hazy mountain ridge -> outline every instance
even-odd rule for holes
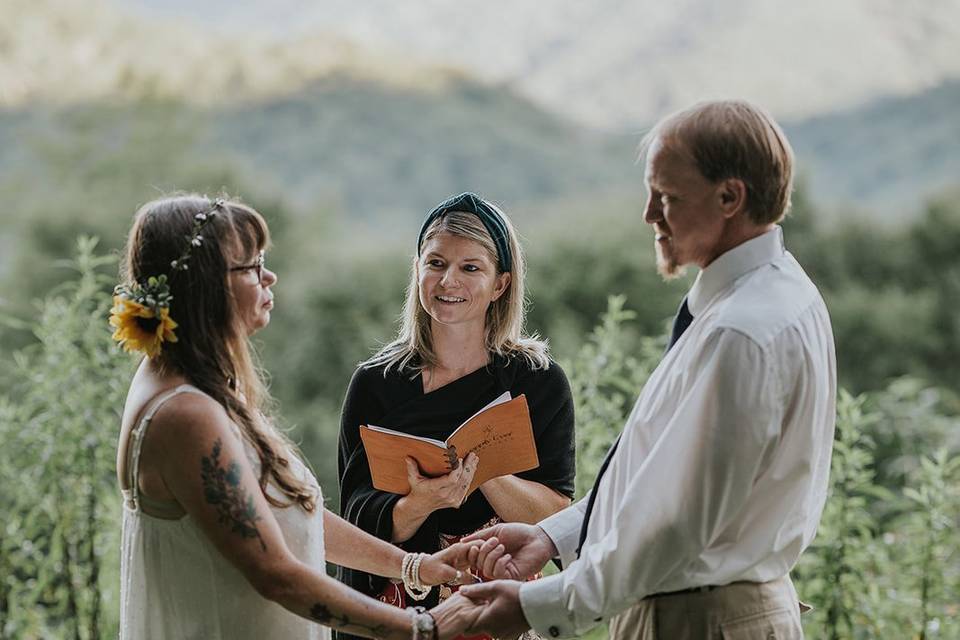
[[[147,95],[210,103],[284,95],[338,72],[401,86],[434,87],[466,73],[487,82],[505,86],[541,105],[592,126],[632,132],[674,108],[708,97],[737,96],[758,100],[782,119],[797,120],[864,104],[885,96],[908,96],[960,76],[960,0],[906,3],[895,0],[810,0],[801,4],[779,0],[682,0],[674,3],[558,0],[547,5],[537,0],[424,0],[416,3],[334,0],[305,5],[298,0],[208,1],[199,4],[182,0],[4,0],[0,28],[0,104],[9,106],[38,100],[57,103]]]
[[[450,84],[439,100],[434,93],[396,87],[336,74],[293,94],[261,101],[203,107],[181,103],[88,104],[69,107],[26,108],[0,111],[0,169],[24,176],[44,174],[34,164],[50,162],[51,141],[79,139],[83,144],[108,149],[119,138],[143,138],[144,153],[150,154],[151,140],[168,125],[153,125],[158,118],[180,128],[184,142],[196,148],[190,154],[239,167],[253,186],[267,184],[304,210],[327,205],[353,219],[402,226],[420,218],[437,200],[463,190],[476,190],[508,206],[569,197],[585,193],[623,189],[639,194],[641,190],[634,163],[635,138],[600,135],[578,128],[505,91],[465,80]],[[158,174],[155,185],[169,187]]]
[[[609,136],[577,127],[506,91],[467,81],[449,84],[442,100],[413,90],[385,89],[374,83],[343,77],[321,81],[296,95],[210,114],[215,145],[248,160],[257,175],[272,174],[306,202],[321,195],[341,204],[345,211],[364,219],[386,218],[395,211],[423,212],[440,194],[469,188],[480,190],[509,204],[527,204],[612,191],[642,198],[642,172],[634,163],[638,135]],[[893,220],[914,215],[927,196],[960,183],[960,80],[907,98],[889,98],[834,114],[784,123],[797,155],[797,170],[811,197],[823,207],[864,212]]]
[[[883,99],[862,107],[788,124],[786,129],[797,154],[799,167],[813,190],[812,197],[821,202],[831,203],[834,208],[852,208],[861,212],[878,212],[893,221],[912,216],[919,205],[932,193],[937,193],[960,184],[960,92],[960,81],[954,81],[914,96]]]
[[[265,39],[232,37],[227,25],[204,32],[195,25],[131,16],[101,0],[82,6],[68,0],[6,0],[5,13],[21,19],[0,22],[0,89],[5,100],[22,106],[0,110],[0,170],[18,169],[21,181],[31,174],[31,146],[69,133],[78,121],[86,132],[85,145],[111,145],[118,134],[110,118],[116,117],[135,129],[138,120],[157,116],[151,108],[140,112],[142,102],[169,101],[167,118],[196,127],[200,152],[229,159],[254,180],[262,180],[301,204],[325,203],[353,218],[368,220],[417,217],[438,198],[463,189],[478,189],[510,206],[567,200],[588,201],[593,193],[620,193],[639,199],[641,173],[632,163],[640,126],[627,135],[604,135],[578,126],[540,108],[507,87],[476,80],[454,71],[365,54],[354,57],[354,45],[333,39],[322,43],[300,36],[304,53],[313,45],[326,54],[291,56],[297,45],[280,46]],[[912,215],[926,195],[955,183],[960,172],[960,81],[904,98],[890,98],[841,112],[785,122],[799,157],[798,167],[817,202],[830,208],[844,205],[890,217]],[[680,54],[691,44],[672,36],[677,22],[698,18],[728,25],[744,17],[730,9],[706,11],[699,0],[690,0],[652,14],[651,30],[662,34],[647,43],[668,55]],[[565,4],[587,28],[609,20],[589,4]],[[576,50],[575,35],[556,26],[555,51]],[[658,112],[684,95],[662,95]],[[559,53],[530,62],[531,68],[558,58]],[[525,0],[518,0],[518,11],[532,10]]]
[[[419,217],[441,198],[470,188],[502,202],[516,204],[628,184],[634,178],[632,164],[634,141],[585,132],[509,93],[465,80],[450,84],[439,101],[433,94],[382,87],[378,84],[342,76],[319,81],[299,93],[253,105],[242,105],[211,115],[211,142],[217,149],[229,149],[250,166],[254,174],[271,173],[304,203],[319,198],[336,203],[353,217],[370,220],[412,215]]]
[[[82,145],[109,148],[119,136],[148,135],[141,144],[149,154],[151,139],[169,125],[150,125],[148,134],[137,134],[138,123],[161,118],[183,129],[196,146],[196,158],[226,159],[243,169],[250,182],[266,184],[308,208],[323,202],[353,219],[402,225],[419,218],[437,199],[465,189],[478,190],[510,207],[521,206],[535,211],[544,202],[578,201],[586,213],[592,194],[617,193],[640,206],[642,173],[633,163],[638,135],[609,136],[578,128],[505,91],[464,80],[452,84],[440,95],[336,74],[292,95],[226,106],[198,107],[172,101],[160,111],[136,104],[0,110],[0,171],[26,176],[45,174],[34,170],[53,140],[70,140],[82,130]],[[957,183],[960,172],[960,81],[909,98],[881,101],[875,105],[785,125],[798,155],[798,170],[814,201],[830,209],[850,209],[896,220],[914,216],[928,195]],[[150,179],[164,185],[162,175]]]
[[[322,33],[277,43],[253,31],[240,34],[175,18],[145,19],[109,0],[3,0],[0,24],[0,106],[13,107],[34,103],[66,105],[101,100],[175,99],[198,104],[230,103],[287,94],[332,74],[345,73],[399,87],[414,86],[423,91],[436,90],[463,73],[438,65],[429,65],[376,53],[333,33]]]
[[[337,33],[372,51],[388,51],[394,56],[459,65],[483,79],[509,84],[515,91],[551,109],[598,127],[631,130],[691,101],[704,98],[738,96],[758,100],[782,119],[799,119],[859,105],[887,95],[907,96],[960,76],[960,1],[950,0],[910,3],[893,0],[810,0],[800,3],[783,0],[682,0],[675,2],[600,0],[594,2],[522,0],[425,0],[414,3],[332,0],[307,7],[292,0],[246,2],[241,8],[226,0],[211,0],[199,6],[177,0],[127,0],[126,6],[142,7],[158,15],[189,15],[198,23],[221,23],[227,29],[250,30],[280,38],[320,31]]]

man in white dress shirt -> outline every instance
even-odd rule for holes
[[[488,574],[513,578],[463,588],[461,592],[484,606],[476,627],[503,637],[531,627],[546,638],[572,638],[607,620],[613,638],[802,638],[799,606],[789,573],[814,537],[826,496],[835,419],[836,370],[832,330],[823,299],[795,259],[785,250],[779,222],[789,208],[794,157],[782,130],[766,112],[742,100],[700,103],[660,121],[645,139],[646,179],[649,195],[644,218],[654,228],[658,268],[665,277],[675,277],[689,264],[701,269],[679,312],[668,352],[643,388],[622,433],[588,497],[536,525],[504,524],[485,531],[480,563]],[[552,557],[560,557],[563,572],[532,582],[515,581],[538,570]]]

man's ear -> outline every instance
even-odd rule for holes
[[[725,218],[731,218],[741,212],[746,210],[747,196],[747,189],[745,183],[741,180],[737,178],[729,178],[724,180],[719,184],[718,193],[719,202]]]
[[[511,273],[506,272],[498,275],[494,291],[492,300],[495,301],[505,292],[511,281]]]

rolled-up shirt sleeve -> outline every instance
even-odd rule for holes
[[[703,550],[714,540],[750,497],[754,483],[778,439],[783,411],[779,377],[769,354],[753,340],[736,330],[718,328],[711,333],[686,367],[674,413],[666,417],[667,424],[630,477],[625,490],[616,497],[598,494],[598,500],[610,505],[614,514],[600,539],[588,539],[580,558],[574,560],[568,551],[573,514],[562,515],[579,507],[580,503],[549,519],[544,527],[562,553],[572,560],[561,573],[521,586],[521,605],[531,627],[546,637],[572,637],[621,612],[647,596],[666,590],[702,585],[675,586],[669,579],[697,560]],[[628,428],[644,428],[643,423],[631,423]],[[717,567],[716,575],[723,576],[723,567]]]

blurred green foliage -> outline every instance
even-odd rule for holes
[[[793,573],[801,598],[814,604],[814,610],[803,617],[809,637],[837,640],[851,638],[954,638],[960,635],[958,589],[960,585],[960,537],[956,531],[960,518],[960,457],[956,449],[949,451],[942,438],[928,438],[911,443],[926,447],[902,485],[883,483],[877,469],[884,461],[879,457],[876,439],[888,417],[883,411],[894,393],[885,391],[855,397],[842,391],[838,403],[838,422],[831,471],[831,487],[816,539]],[[929,405],[914,417],[921,422],[951,421],[955,429],[960,421],[931,411]]]
[[[603,458],[616,439],[632,408],[639,390],[658,363],[667,343],[661,338],[639,337],[631,335],[626,329],[636,316],[634,312],[624,309],[625,297],[621,296],[610,296],[607,310],[602,314],[600,321],[572,359],[562,364],[569,377],[576,413],[577,441],[577,470],[576,497],[580,498],[591,488]]]
[[[0,442],[4,443],[0,466],[0,510],[4,515],[0,545],[0,638],[106,638],[118,635],[120,506],[115,470],[117,430],[127,386],[133,371],[131,360],[110,345],[102,323],[112,301],[102,290],[111,278],[101,268],[116,261],[94,254],[96,241],[81,238],[75,263],[61,264],[62,282],[45,298],[31,327],[37,342],[16,354],[11,367],[5,368],[6,384],[0,399]]]
[[[4,394],[0,395],[0,438],[6,445],[0,463],[0,505],[6,517],[0,544],[0,635],[13,638],[105,638],[117,636],[120,509],[115,473],[115,443],[123,397],[135,361],[114,346],[103,321],[111,300],[101,286],[110,278],[103,269],[114,260],[94,255],[94,242],[82,238],[73,271],[40,305],[38,315],[30,324],[38,342],[17,353]],[[943,391],[903,378],[887,389],[855,397],[841,392],[830,492],[818,536],[794,573],[800,595],[817,607],[803,619],[810,638],[954,638],[957,633],[960,549],[960,458],[955,444],[960,419],[946,411]],[[636,321],[620,297],[611,297],[599,323],[565,364],[578,408],[578,494],[590,485],[606,449],[627,417],[635,394],[659,360],[664,338],[635,335],[627,329]],[[889,443],[893,432],[900,438],[902,457],[880,458],[877,442]],[[333,464],[332,456],[307,448],[315,463]],[[586,637],[598,640],[605,634],[602,626]],[[911,429],[896,427],[909,418]]]

